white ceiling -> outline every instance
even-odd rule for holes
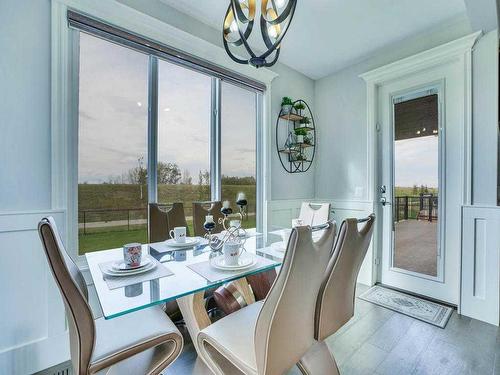
[[[281,47],[280,61],[314,79],[323,77],[359,61],[371,55],[380,48],[420,33],[437,26],[444,21],[454,18],[466,11],[464,0],[298,0],[293,21]],[[220,31],[229,0],[194,1],[190,0],[160,0],[182,12]],[[254,27],[254,33],[259,33],[258,29]]]

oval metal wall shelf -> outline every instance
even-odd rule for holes
[[[309,106],[304,100],[300,99],[294,102],[291,113],[286,113],[282,108],[276,121],[276,147],[280,161],[284,169],[289,173],[300,173],[307,172],[310,168],[314,159],[316,147],[316,135],[314,118]],[[304,129],[307,135],[303,142],[298,142],[295,133],[296,129]],[[293,109],[299,103],[304,104],[304,110],[297,110]],[[310,123],[306,122],[308,118]]]

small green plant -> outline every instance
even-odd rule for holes
[[[307,125],[311,123],[311,121],[309,117],[305,117],[299,120],[300,124]]]
[[[307,160],[305,156],[306,155],[304,155],[301,153],[297,154],[295,157],[295,161],[305,161]]]
[[[295,104],[294,107],[295,110],[300,111],[305,109],[305,107],[304,103],[300,102],[299,102]]]
[[[291,98],[289,97],[283,97],[282,100],[281,106],[289,105],[293,105],[293,102]]]
[[[298,128],[294,130],[296,136],[307,136],[307,132],[306,129],[302,128]]]

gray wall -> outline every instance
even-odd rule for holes
[[[279,112],[282,96],[289,96],[296,99],[301,98],[308,102],[313,113],[315,109],[314,96],[314,81],[302,74],[282,64],[279,63],[269,69],[280,75],[272,82],[272,122],[268,125],[272,126],[271,179],[271,199],[291,199],[314,198],[314,191],[315,163],[307,173],[290,175],[282,168],[275,150],[275,133],[274,129],[276,118]],[[128,6],[172,25],[180,29],[214,44],[222,47],[222,37],[220,31],[210,27],[192,18],[157,0],[151,0],[146,2],[142,0],[117,0]]]
[[[471,30],[468,22],[465,16],[443,25],[439,30],[433,30],[427,33],[384,48],[375,56],[315,82],[315,101],[316,115],[319,132],[318,163],[316,167],[316,198],[343,200],[366,200],[368,196],[366,176],[367,167],[366,94],[366,85],[359,75],[370,70],[429,49],[468,34]]]
[[[50,207],[51,181],[50,166],[50,0],[30,0],[2,1],[0,3],[0,142],[0,211],[9,210],[36,210]]]
[[[473,148],[472,153],[473,159],[473,185],[472,189],[473,205],[497,205],[497,171],[500,171],[497,166],[498,160],[498,153],[497,149],[499,144],[498,132],[498,36],[496,29],[485,35],[476,45],[473,54]]]

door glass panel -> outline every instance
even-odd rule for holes
[[[147,173],[148,75],[148,56],[133,50],[84,33],[80,34],[78,137],[78,203],[79,253],[119,247],[128,242],[147,242],[147,204],[148,200]]]
[[[238,193],[245,193],[247,204],[248,219],[242,221],[242,228],[256,228],[256,99],[256,93],[234,85],[223,82],[221,90],[221,170],[222,174],[221,185],[221,195],[223,200],[229,200],[235,213],[238,209],[235,203]]]
[[[405,270],[430,276],[437,276],[438,243],[439,145],[439,121],[438,98],[437,94],[400,102],[394,105],[394,186],[393,217],[394,227],[393,266]]]
[[[211,197],[210,184],[210,136],[211,102],[211,77],[162,60],[158,64],[159,72],[158,93],[158,161],[157,174],[158,200],[159,204],[183,203],[188,226],[193,234],[192,221],[192,201],[209,201]]]

